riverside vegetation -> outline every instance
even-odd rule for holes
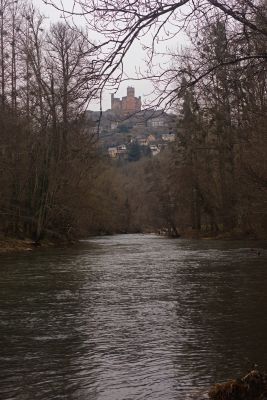
[[[199,18],[197,27],[193,24],[188,32],[190,43],[187,48],[172,56],[172,66],[157,81],[163,83],[166,78],[172,86],[173,104],[177,113],[176,141],[156,157],[144,157],[136,162],[128,162],[118,165],[102,154],[97,142],[97,135],[84,115],[89,101],[99,95],[104,72],[95,60],[101,58],[101,47],[95,46],[87,31],[62,22],[47,27],[43,16],[30,5],[25,6],[25,1],[0,1],[0,183],[1,187],[0,208],[0,232],[3,241],[8,237],[23,239],[29,238],[35,242],[45,239],[54,240],[69,240],[94,234],[126,232],[141,232],[162,231],[172,235],[187,235],[192,237],[225,235],[231,237],[265,238],[267,231],[267,169],[266,156],[267,146],[266,123],[267,102],[266,79],[266,1],[256,2],[252,8],[241,1],[235,1],[231,13],[215,6],[210,10],[212,18]]]
[[[211,388],[209,392],[209,398],[212,400],[262,400],[266,399],[267,393],[267,375],[258,371],[256,368],[247,374],[243,377],[239,379],[233,380],[223,384],[218,384]]]

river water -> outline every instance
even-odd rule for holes
[[[1,256],[0,281],[0,330],[1,338],[0,367],[0,400],[35,400],[73,399],[81,400],[183,400],[189,395],[205,389],[213,383],[244,374],[254,362],[267,370],[267,252],[265,243],[256,242],[196,241],[169,239],[152,235],[121,235],[117,236],[91,238],[69,248],[51,249]]]

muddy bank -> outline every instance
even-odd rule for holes
[[[32,251],[38,248],[45,248],[58,245],[57,244],[57,243],[50,241],[46,240],[41,242],[35,242],[30,239],[25,239],[5,238],[1,238],[0,241],[0,254],[8,253],[12,252],[31,251]]]

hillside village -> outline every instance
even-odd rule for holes
[[[132,87],[128,87],[126,96],[121,98],[114,98],[114,94],[111,95],[111,108],[101,113],[93,111],[87,111],[87,116],[94,124],[94,129],[98,130],[100,145],[111,159],[122,159],[132,161],[136,161],[142,156],[155,156],[170,143],[175,141],[175,136],[176,116],[160,110],[148,109],[150,110],[141,110],[141,97],[135,97],[135,89]]]

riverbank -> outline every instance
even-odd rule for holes
[[[0,254],[27,251],[32,251],[38,248],[45,248],[55,246],[58,244],[51,241],[46,240],[41,242],[35,242],[30,239],[26,239],[6,238],[1,238],[0,241]]]
[[[185,397],[186,400],[267,400],[267,374],[256,369],[253,369],[244,376],[240,378],[232,379],[224,383],[216,384],[214,385],[208,390],[196,393],[192,393]]]
[[[178,238],[192,240],[224,240],[228,241],[245,240],[249,240],[253,241],[258,240],[264,240],[267,238],[265,237],[258,236],[254,234],[246,234],[239,231],[231,232],[217,233],[215,234],[211,232],[202,232],[195,230],[188,230],[179,235],[172,235],[165,231],[152,232],[148,231],[141,233],[148,234],[155,234],[161,236],[172,238]],[[23,239],[0,237],[0,254],[12,252],[32,251],[38,248],[44,248],[68,245],[70,245],[76,242],[75,240],[68,240],[63,238],[54,240],[55,239],[45,239],[39,242],[36,242],[28,238]],[[119,233],[105,233],[102,232],[89,235],[87,237],[94,236],[112,236]],[[124,234],[129,234],[125,232]]]
[[[256,369],[254,369],[244,376],[244,377],[232,380],[229,381],[223,384],[218,384],[212,387],[208,394],[210,400],[265,400],[267,397],[267,375],[264,373],[262,373]]]
[[[235,229],[231,231],[220,231],[216,232],[208,231],[203,231],[188,229],[181,234],[181,238],[189,239],[212,240],[225,240],[229,241],[242,240],[249,240],[253,241],[258,240],[266,240],[266,236],[263,232],[259,233],[251,232],[245,232],[239,229]]]

